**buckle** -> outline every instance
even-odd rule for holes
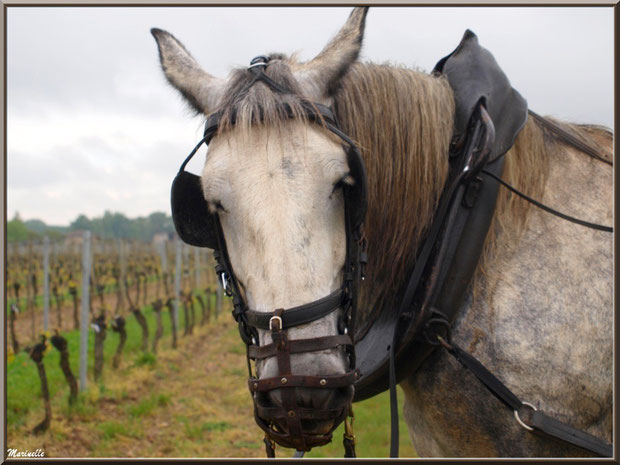
[[[248,68],[249,69],[256,67],[266,67],[269,61],[269,58],[265,56],[257,56],[251,60],[250,65]]]
[[[220,279],[221,281],[222,287],[226,296],[231,297],[233,294],[231,287],[230,287],[226,272],[222,272],[220,275]]]
[[[270,318],[269,323],[269,328],[272,332],[273,330],[273,324],[274,320],[278,322],[278,326],[277,330],[281,330],[282,328],[282,318],[279,316],[274,316]]]

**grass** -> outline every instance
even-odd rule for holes
[[[131,405],[127,407],[127,412],[133,417],[137,417],[146,416],[150,414],[159,407],[164,407],[171,403],[171,399],[170,395],[164,394],[153,394],[148,397],[141,400],[137,405]]]
[[[217,431],[218,432],[222,432],[233,427],[231,424],[225,421],[205,422],[198,424],[192,423],[189,419],[185,418],[182,422],[184,426],[187,437],[191,439],[199,439],[204,437],[205,433]]]
[[[101,431],[103,439],[106,440],[113,439],[120,435],[128,436],[130,435],[126,425],[122,423],[112,421],[109,421],[98,424],[96,428]]]
[[[356,453],[358,457],[371,458],[380,458],[389,456],[390,440],[390,413],[389,392],[385,392],[374,397],[353,405],[354,417],[353,428],[356,439]],[[344,430],[344,425],[340,425],[334,433],[332,442],[325,446],[311,451],[304,456],[311,458],[343,457],[343,449],[342,442]],[[399,431],[400,457],[417,457],[408,434],[408,431],[401,412],[399,416]],[[404,393],[398,388],[399,411],[402,412]]]
[[[96,385],[92,380],[93,347],[94,337],[89,334],[89,388],[80,394],[75,405],[68,407],[68,388],[59,367],[59,353],[53,348],[44,358],[52,403],[53,416],[51,430],[40,437],[31,436],[27,433],[44,415],[36,366],[25,353],[19,353],[7,367],[7,408],[8,444],[12,447],[32,448],[44,447],[50,456],[125,457],[264,457],[263,433],[253,421],[251,400],[245,382],[247,375],[244,346],[240,340],[236,324],[227,314],[203,327],[195,327],[193,336],[183,336],[183,311],[179,313],[179,349],[171,349],[170,321],[168,312],[163,310],[164,335],[160,341],[158,355],[141,352],[141,329],[132,315],[126,316],[128,337],[122,364],[118,370],[112,370],[111,361],[119,336],[110,330],[104,344],[104,368],[102,381]],[[359,457],[387,457],[389,452],[389,396],[387,392],[354,405],[355,419],[354,428],[357,439],[357,453]],[[310,458],[343,457],[342,426],[336,430],[332,443],[305,455]],[[65,334],[69,344],[71,366],[77,377],[78,371],[79,332],[72,331]],[[400,428],[400,457],[416,457],[405,425],[401,417]],[[143,309],[151,337],[155,329],[155,314],[149,306]],[[277,448],[277,456],[283,458],[292,457],[293,450]],[[200,321],[200,305],[196,304],[196,320]],[[403,393],[399,390],[399,400],[402,408]]]
[[[9,429],[23,423],[23,417],[34,407],[39,405],[34,399],[41,399],[41,387],[37,369],[27,353],[19,351],[11,362],[7,363],[7,425]],[[156,356],[149,352],[144,354],[141,350],[142,330],[132,314],[125,315],[126,323],[127,339],[122,358],[123,362],[119,372],[126,376],[131,376],[132,365],[141,366],[153,366],[156,362]],[[60,353],[49,344],[44,361],[52,406],[66,403],[69,393],[69,389],[59,365]],[[69,359],[71,369],[79,384],[79,364],[80,334],[79,329],[62,333],[68,343]],[[111,362],[120,336],[108,327],[104,347],[103,385],[105,386],[106,376],[112,369]],[[87,385],[92,384],[94,360],[94,333],[89,330],[88,341],[87,372]],[[164,331],[158,347],[163,348],[171,344],[171,334],[169,312],[164,310],[163,321]],[[146,305],[142,310],[147,321],[150,338],[155,333],[156,323],[155,314],[150,305]],[[180,338],[183,330],[184,318],[182,309],[180,309],[177,333]],[[195,310],[200,313],[198,303]],[[95,396],[91,392],[89,388],[89,396]],[[213,302],[213,309],[215,300],[213,296]]]

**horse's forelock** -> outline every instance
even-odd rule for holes
[[[275,91],[261,81],[252,84],[255,79],[254,73],[246,68],[237,69],[232,72],[226,89],[216,111],[223,111],[219,132],[229,131],[234,126],[240,135],[249,135],[254,127],[278,127],[292,118],[283,111],[283,104],[287,105],[294,116],[293,118],[305,121],[307,117],[306,112],[302,104],[304,100],[300,87],[292,72],[291,67],[295,59],[281,54],[270,54],[269,59],[269,64],[264,70],[265,74],[275,82],[290,92],[284,93]]]

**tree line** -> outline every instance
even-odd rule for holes
[[[145,217],[129,218],[118,212],[105,211],[104,216],[89,218],[85,214],[80,215],[67,226],[51,226],[37,219],[23,221],[17,212],[13,219],[7,222],[7,242],[17,242],[35,240],[48,236],[52,239],[61,239],[67,232],[82,230],[90,230],[93,234],[105,239],[131,239],[145,241],[151,241],[154,235],[161,232],[174,233],[172,218],[164,212],[155,212]]]

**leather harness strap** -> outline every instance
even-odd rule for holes
[[[299,353],[323,350],[334,348],[344,345],[352,346],[353,344],[349,335],[334,335],[308,339],[298,339],[289,341],[289,349],[290,353]],[[276,355],[278,348],[274,342],[270,344],[262,346],[253,345],[249,347],[249,357],[253,359],[264,359]]]
[[[298,387],[321,388],[325,388],[329,389],[334,388],[345,387],[351,384],[358,378],[359,374],[357,370],[353,370],[341,375],[328,376],[294,375],[281,371],[280,375],[276,377],[266,378],[249,378],[248,383],[249,391],[256,392],[267,391],[281,388],[286,390],[292,388]],[[291,354],[285,350],[280,350],[276,357],[283,357],[283,353]]]
[[[287,309],[282,313],[282,330],[314,321],[327,315],[338,309],[342,305],[344,297],[342,289],[338,289],[327,296],[320,299],[304,305]],[[245,316],[248,324],[256,328],[270,330],[270,320],[274,316],[270,313],[259,312],[249,309],[245,311]]]
[[[476,376],[489,391],[500,401],[514,412],[517,420],[526,430],[552,438],[558,439],[570,444],[592,452],[602,457],[612,457],[613,453],[612,445],[594,436],[548,416],[529,403],[523,402],[506,386],[474,357],[454,344],[439,337],[442,346],[467,369]],[[530,407],[528,417],[524,423],[520,417],[521,411],[524,406]]]
[[[521,192],[509,184],[493,173],[486,170],[481,170],[482,173],[489,176],[514,193],[530,203],[547,212],[573,223],[596,230],[600,231],[613,233],[613,227],[598,224],[585,221],[562,213],[545,205]]]
[[[591,157],[609,165],[613,166],[613,162],[606,159],[594,148],[588,144],[580,140],[553,122],[545,118],[531,110],[527,112],[546,128],[550,130],[566,142]]]

